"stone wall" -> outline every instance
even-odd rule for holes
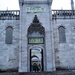
[[[0,69],[3,70],[11,69],[18,68],[18,64],[19,66],[18,62],[19,64],[19,58],[18,53],[19,55],[18,51],[19,53],[19,20],[0,20]],[[5,40],[6,38],[6,27],[7,27],[10,26],[13,28],[13,34],[12,38],[13,36],[12,40],[12,44],[6,44]],[[9,39],[9,38],[8,37],[8,39]]]
[[[54,32],[53,30],[54,34],[54,36],[55,42],[54,40],[54,45],[55,49],[54,47],[55,51],[55,56],[56,60],[55,58],[56,62],[55,61],[56,64],[56,68],[65,69],[75,69],[75,63],[74,65],[75,61],[75,57],[74,59],[75,55],[75,46],[74,48],[75,42],[75,23],[74,19],[69,19],[71,18],[67,19],[59,19],[53,20],[53,28]],[[58,30],[59,26],[61,26],[65,27],[65,28],[66,42],[64,43],[60,43],[59,40],[59,35]]]

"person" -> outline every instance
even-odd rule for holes
[[[33,65],[33,71],[37,72],[38,70],[39,72],[39,68],[37,64],[35,62]]]
[[[40,73],[41,69],[41,65],[39,64],[38,66],[39,70],[38,70]]]

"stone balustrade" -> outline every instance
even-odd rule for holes
[[[52,10],[52,19],[75,19],[75,10]],[[20,10],[8,10],[6,11],[0,11],[0,20],[20,20]]]
[[[52,19],[75,19],[75,10],[52,10]]]
[[[19,20],[20,18],[20,11],[18,10],[8,10],[6,11],[0,11],[0,20]]]

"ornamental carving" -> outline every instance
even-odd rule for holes
[[[28,34],[32,34],[34,32],[39,32],[39,33],[44,35],[45,33],[45,29],[44,28],[39,21],[37,17],[37,15],[35,15],[35,16],[32,23],[31,24],[28,29]]]

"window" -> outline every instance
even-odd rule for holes
[[[6,28],[6,42],[7,44],[11,44],[12,42],[12,40],[13,28],[10,26]]]
[[[59,33],[59,42],[61,43],[65,43],[66,41],[65,32],[65,28],[62,26],[61,25],[58,29]]]

